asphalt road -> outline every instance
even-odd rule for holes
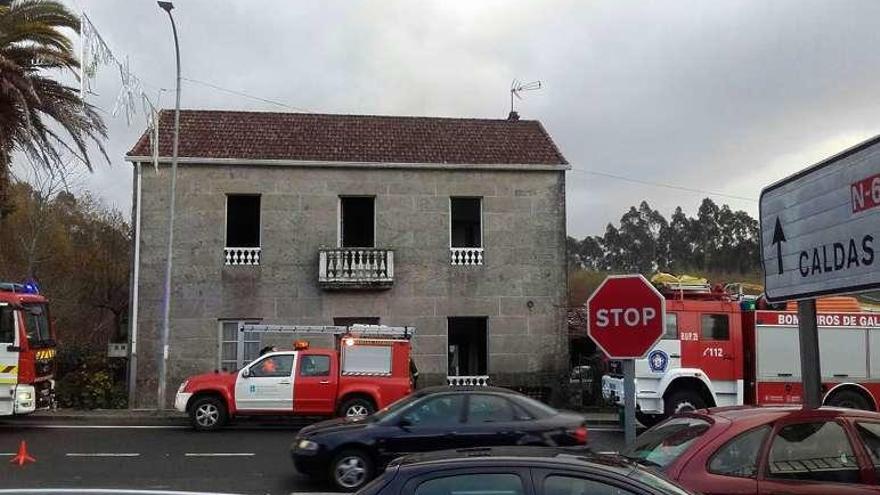
[[[313,481],[296,473],[288,456],[288,447],[299,426],[295,425],[270,426],[242,423],[217,433],[199,433],[182,426],[136,425],[119,426],[78,422],[35,423],[10,420],[0,423],[0,482],[3,488],[115,488],[207,491],[256,494],[289,494],[295,492],[331,492],[330,485]],[[617,451],[622,447],[623,435],[612,427],[596,426],[589,431],[590,446],[596,452]],[[37,460],[22,467],[8,463],[22,440],[27,442],[28,451]]]

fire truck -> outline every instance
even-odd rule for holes
[[[655,284],[666,298],[666,329],[662,339],[650,350],[645,359],[635,360],[637,417],[647,427],[675,413],[708,407],[736,405],[789,405],[802,403],[802,393],[797,313],[795,303],[772,307],[762,297],[750,298],[704,282]],[[863,312],[855,297],[834,297],[817,300],[818,328],[824,404],[876,411],[880,402],[880,313]],[[622,407],[623,383],[619,362],[609,361],[607,374],[602,377],[602,391],[604,398]]]
[[[241,324],[238,331],[254,333],[279,333],[294,336],[306,334],[330,335],[334,338],[335,348],[311,348],[307,341],[296,340],[292,350],[267,352],[235,372],[214,372],[191,377],[181,384],[175,398],[175,409],[188,414],[195,430],[218,430],[230,419],[243,416],[332,416],[357,417],[370,414],[411,393],[414,386],[414,367],[411,360],[411,338],[415,329],[411,327],[394,327],[375,325],[329,326]]]
[[[48,313],[48,300],[40,294],[36,284],[31,283],[23,284],[0,282],[0,416],[27,414],[39,409],[49,408],[54,405],[55,343]]]

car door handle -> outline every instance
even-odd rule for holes
[[[722,359],[727,360],[734,360],[734,357],[732,356],[726,355],[722,357],[724,358]]]
[[[291,383],[290,381],[280,381],[282,382],[278,382],[278,383],[283,385],[287,385]]]
[[[332,383],[328,380],[323,380],[325,381],[321,381],[318,383],[323,384],[328,384]]]

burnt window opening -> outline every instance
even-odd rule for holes
[[[447,372],[448,376],[482,376],[487,375],[488,352],[487,339],[487,319],[483,317],[449,317],[448,322],[448,367]]]
[[[226,247],[260,247],[260,195],[227,195],[226,231]]]
[[[375,238],[374,225],[375,206],[373,197],[340,197],[341,247],[374,247]]]
[[[451,198],[451,247],[456,248],[477,248],[482,247],[481,202],[481,198]]]

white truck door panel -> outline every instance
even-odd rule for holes
[[[820,365],[822,377],[835,380],[862,379],[867,377],[867,334],[866,329],[862,328],[819,327],[818,331],[820,355]]]
[[[235,391],[236,409],[242,411],[293,411],[293,389],[295,362],[295,353],[272,353],[261,357],[241,370],[236,378]]]
[[[798,330],[797,326],[772,326],[756,325],[756,331],[757,375],[759,379],[765,379],[790,381],[799,380],[801,375]]]
[[[17,312],[12,310],[11,306],[5,303],[0,303],[0,416],[12,415],[14,411],[14,392],[18,374],[18,352],[10,351],[9,348],[18,345],[18,325]]]

